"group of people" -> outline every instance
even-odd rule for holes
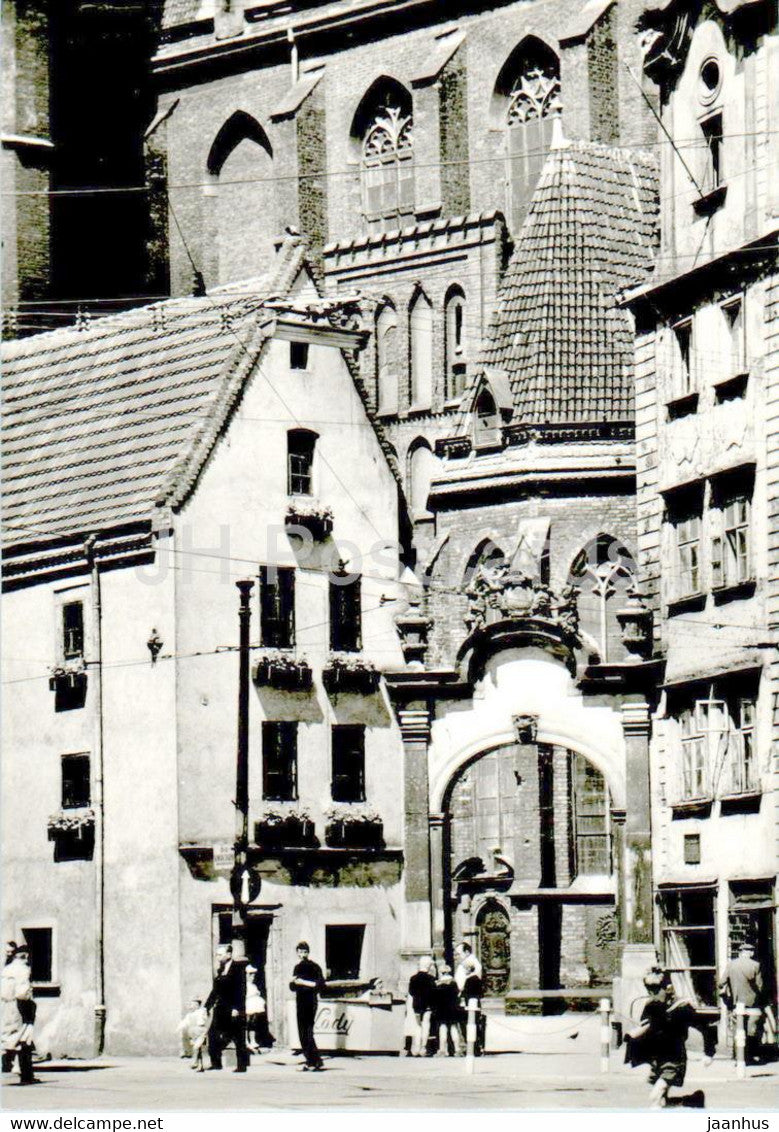
[[[217,949],[217,969],[211,991],[204,1002],[197,997],[191,1001],[187,1012],[179,1025],[182,1049],[181,1055],[190,1059],[192,1069],[202,1073],[205,1069],[204,1054],[207,1047],[210,1070],[222,1070],[222,1056],[226,1046],[233,1042],[236,1052],[236,1066],[234,1072],[245,1072],[248,1067],[250,1053],[256,1053],[273,1045],[274,1039],[269,1030],[265,999],[257,982],[258,969],[250,963],[245,966],[234,961],[232,945],[226,944]]]
[[[419,969],[409,980],[407,1003],[407,1025],[409,1041],[408,1056],[433,1056],[437,1037],[438,1056],[453,1056],[465,1054],[467,1046],[467,1025],[469,1008],[475,1015],[477,1027],[475,1052],[482,1052],[484,1039],[483,1016],[480,1011],[482,991],[482,967],[468,943],[462,942],[455,950],[455,971],[445,962],[436,963],[432,956],[423,956],[419,962]]]
[[[8,941],[5,946],[5,959],[2,977],[2,1072],[11,1072],[17,1061],[20,1085],[28,1085],[36,1083],[33,1071],[33,1054],[34,1050],[33,1029],[36,1007],[33,997],[28,947],[18,946],[15,941]]]

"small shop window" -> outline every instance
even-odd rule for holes
[[[715,1006],[717,977],[716,957],[715,904],[715,889],[692,887],[661,891],[662,933],[664,949],[664,964],[670,975],[676,994],[704,1006]]]
[[[328,980],[337,981],[356,980],[360,978],[365,930],[365,925],[327,925],[325,929],[325,961]]]

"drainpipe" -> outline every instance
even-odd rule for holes
[[[104,818],[103,705],[102,674],[102,621],[101,582],[98,562],[95,553],[96,535],[92,534],[85,540],[84,549],[91,580],[91,648],[90,671],[91,693],[94,698],[93,777],[93,791],[92,806],[95,813],[95,974],[94,1042],[97,1057],[104,1053],[106,1012],[105,1001],[104,930],[105,908],[105,884],[104,875],[105,853]]]

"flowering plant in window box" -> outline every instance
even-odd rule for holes
[[[285,525],[290,526],[301,526],[309,531],[313,538],[320,541],[325,539],[332,531],[334,521],[332,509],[309,499],[295,499],[289,503],[285,517]]]
[[[328,693],[347,692],[369,694],[377,690],[380,680],[380,672],[371,662],[350,654],[332,654],[323,672],[323,683]]]
[[[83,657],[79,657],[62,661],[50,669],[49,682],[50,690],[55,691],[62,687],[73,689],[86,682],[87,674],[85,661]]]
[[[312,683],[312,670],[305,657],[297,657],[279,650],[272,650],[262,654],[255,665],[254,674],[255,683],[259,686],[269,686],[277,689],[294,691],[311,689]]]
[[[310,814],[304,809],[267,809],[259,821],[255,823],[255,842],[264,849],[295,848],[316,845],[315,826]]]
[[[49,840],[53,840],[61,835],[74,835],[81,838],[86,834],[94,830],[95,816],[94,811],[90,808],[83,809],[63,810],[50,816],[47,824]]]
[[[380,848],[384,846],[383,829],[383,822],[378,812],[360,806],[350,805],[334,806],[326,812],[325,840],[329,846],[347,848]]]

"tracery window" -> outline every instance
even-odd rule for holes
[[[560,92],[559,63],[554,53],[539,42],[520,50],[508,77],[504,78],[505,105],[508,153],[509,206],[513,230],[517,230],[523,221],[551,145],[555,117],[561,113],[562,107]]]
[[[413,214],[414,194],[413,163],[413,124],[410,109],[405,110],[397,103],[389,100],[378,108],[369,123],[363,139],[362,160],[363,206],[367,219],[395,219],[399,222]]]

